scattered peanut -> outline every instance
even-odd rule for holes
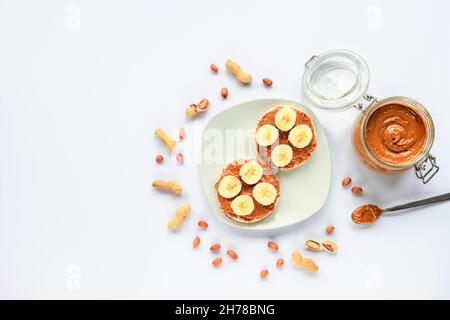
[[[313,272],[317,272],[319,268],[312,259],[306,258],[304,258],[302,262],[303,267],[307,269],[308,271]]]
[[[330,240],[324,240],[322,243],[323,247],[328,251],[332,253],[334,253],[338,250],[337,244]]]
[[[318,242],[314,240],[307,240],[305,244],[306,248],[307,248],[314,251],[319,251],[321,248],[321,244]]]
[[[162,163],[164,159],[164,156],[160,154],[158,154],[155,159],[156,162],[158,163]]]
[[[212,64],[211,63],[210,68],[213,73],[218,73],[219,70],[217,66],[218,65]]]
[[[197,248],[200,244],[201,240],[198,236],[196,236],[193,241],[193,248]]]
[[[265,78],[262,80],[264,85],[267,87],[271,87],[273,83],[273,81],[269,78]]]
[[[210,247],[210,250],[213,252],[218,252],[220,250],[221,246],[220,244],[216,243],[214,244]]]
[[[191,119],[195,117],[197,113],[197,105],[195,104],[191,104],[191,105],[187,107],[185,113],[188,118]]]
[[[176,143],[174,139],[162,129],[161,128],[157,128],[154,133],[166,146],[171,153],[175,148],[176,147]]]
[[[335,253],[337,250],[337,246],[333,241],[329,240],[325,240],[321,243],[318,242],[314,240],[307,240],[305,244],[306,248],[307,248],[314,251],[319,251],[323,248],[332,253]]]
[[[218,257],[214,259],[212,263],[213,266],[216,267],[220,266],[222,262],[222,258],[220,257]]]
[[[303,257],[298,251],[294,251],[292,254],[292,259],[295,265],[302,267],[311,272],[317,272],[319,268],[312,259],[306,258]]]
[[[301,265],[303,258],[303,256],[299,253],[301,252],[295,251],[294,251],[291,256],[294,263],[298,265]]]
[[[329,225],[325,228],[327,229],[325,230],[327,234],[332,234],[334,232],[335,228],[333,225]]]
[[[198,222],[198,226],[202,229],[206,229],[208,227],[208,223],[207,222],[203,220],[199,220]]]
[[[274,250],[272,251],[277,251],[279,247],[278,246],[275,242],[269,241],[268,244],[269,249]]]
[[[225,99],[227,98],[228,94],[228,89],[225,87],[221,89],[221,96]]]
[[[342,186],[345,186],[343,187],[350,185],[352,181],[353,180],[349,177],[347,177],[343,179],[342,182]]]
[[[180,152],[179,152],[176,157],[177,160],[180,164],[184,162],[184,155]]]
[[[280,258],[278,260],[277,258],[276,264],[277,268],[283,268],[284,264],[284,259]]]
[[[262,269],[264,270],[261,270],[260,274],[260,278],[263,279],[267,277],[269,273],[270,272],[266,269]]]
[[[227,255],[233,260],[237,260],[238,258],[238,256],[236,252],[230,249],[226,251]]]
[[[252,76],[248,73],[242,70],[242,68],[236,63],[230,60],[226,60],[226,67],[227,69],[240,83],[245,84],[249,84],[252,80]]]
[[[363,191],[364,190],[360,187],[353,187],[351,190],[352,193],[356,195],[361,194]]]
[[[206,111],[209,105],[209,101],[207,99],[203,99],[197,104],[191,104],[191,105],[187,107],[185,112],[187,117],[191,119],[193,118],[199,113]]]
[[[208,108],[209,102],[207,99],[203,99],[199,102],[198,107],[198,109],[201,110],[206,110]]]
[[[179,229],[182,225],[186,217],[189,213],[192,207],[188,204],[184,204],[182,205],[176,209],[176,213],[174,218],[173,219],[169,221],[168,226],[169,231],[173,231]]]
[[[157,190],[168,191],[173,193],[176,195],[180,195],[182,191],[182,187],[181,186],[177,181],[173,180],[164,181],[162,180],[154,180],[152,184],[152,187],[156,188]]]
[[[185,136],[185,132],[184,128],[181,128],[179,131],[179,138],[180,140],[184,140]]]

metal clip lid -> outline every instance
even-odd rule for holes
[[[421,161],[421,162],[415,165],[415,173],[418,179],[422,180],[423,184],[425,184],[429,182],[439,170],[439,165],[438,167],[436,163],[436,159],[433,155],[429,154]]]
[[[362,99],[355,104],[354,107],[360,111],[363,111],[373,104],[377,102],[379,100],[373,96],[367,94],[365,95],[364,95]]]

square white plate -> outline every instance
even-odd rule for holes
[[[296,102],[280,99],[263,99],[245,102],[228,108],[214,116],[206,125],[202,134],[202,140],[200,173],[201,183],[207,198],[213,210],[219,218],[228,224],[241,229],[264,230],[271,230],[291,225],[302,221],[316,213],[324,205],[329,192],[331,177],[331,166],[330,153],[326,136],[315,114],[308,108]],[[233,221],[226,217],[217,201],[214,185],[225,165],[236,159],[255,159],[257,154],[254,138],[254,131],[258,120],[263,113],[270,109],[280,105],[297,107],[311,118],[315,124],[317,146],[311,158],[303,165],[291,170],[277,172],[281,190],[278,204],[270,216],[263,220],[252,224],[244,224]]]

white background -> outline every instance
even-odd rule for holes
[[[359,204],[371,202],[386,206],[450,191],[450,121],[449,2],[443,1],[130,1],[56,0],[34,1],[0,0],[0,298],[290,298],[297,299],[346,298],[450,298],[450,202],[383,219],[368,229],[351,224],[350,213]],[[382,176],[362,167],[351,150],[350,128],[358,112],[352,109],[338,114],[315,110],[329,137],[333,166],[332,185],[328,201],[320,212],[301,224],[270,235],[250,235],[228,228],[212,214],[200,187],[197,166],[190,151],[199,145],[198,133],[207,120],[227,107],[247,100],[272,97],[303,101],[300,82],[304,62],[312,55],[333,48],[346,48],[360,53],[371,67],[370,93],[380,98],[401,94],[419,100],[430,110],[438,130],[433,150],[442,169],[429,185],[422,185],[410,171],[394,176]],[[333,238],[340,247],[337,255],[307,253],[321,266],[318,274],[308,274],[291,266],[290,251],[301,248],[306,238],[325,239],[324,228],[329,223],[337,226]],[[187,139],[177,147],[186,155],[186,164],[178,166],[152,134],[156,127],[162,127],[175,135],[179,127],[186,127]],[[232,57],[253,74],[255,80],[250,88],[240,87],[223,69],[224,60]],[[212,269],[208,247],[214,240],[239,252],[240,261],[232,264],[226,256],[221,269]],[[181,202],[190,202],[194,209],[180,233],[168,234],[166,224]],[[181,199],[151,189],[153,178],[175,178],[183,184],[185,191]],[[189,123],[184,116],[184,107],[205,97],[211,100],[210,108],[204,116]],[[364,190],[364,196],[356,197],[340,186],[341,179],[349,174]],[[266,240],[275,239],[281,247],[279,255],[267,251]],[[192,238],[198,233],[204,242],[197,252],[191,248]],[[278,255],[287,258],[284,270],[276,270],[273,264]],[[206,218],[210,225],[208,231],[197,231],[196,220]],[[275,81],[272,89],[264,88],[259,80],[267,75]],[[218,93],[223,85],[229,87],[230,97],[223,102]],[[164,165],[155,165],[154,158],[159,152],[167,156]],[[266,266],[270,272],[268,280],[260,281],[258,272]],[[210,73],[208,64],[215,63],[222,69],[218,76]]]

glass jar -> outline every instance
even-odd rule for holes
[[[367,94],[370,79],[369,68],[363,59],[355,53],[345,50],[332,50],[313,57],[305,64],[305,71],[303,77],[303,90],[306,98],[316,107],[329,111],[340,111],[354,107],[361,112],[354,125],[352,136],[354,150],[362,162],[370,168],[382,173],[391,174],[414,168],[416,175],[423,183],[427,183],[437,172],[439,168],[436,164],[436,158],[429,153],[434,141],[434,122],[425,107],[415,100],[405,97],[391,97],[379,100]],[[401,158],[393,150],[410,147],[404,151],[405,157]],[[414,126],[409,131],[404,126]],[[413,130],[417,131],[415,136]]]

